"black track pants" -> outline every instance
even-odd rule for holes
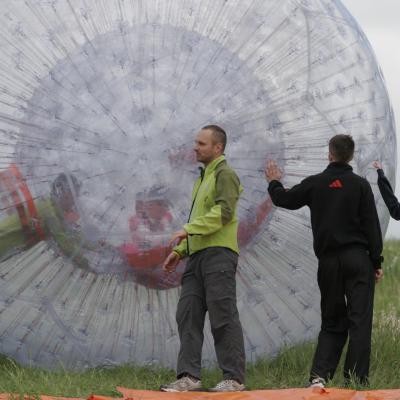
[[[181,345],[178,358],[177,369],[177,377],[188,374],[200,379],[202,346],[203,342],[203,331],[206,312],[208,311],[210,322],[218,363],[223,372],[224,379],[233,379],[243,383],[245,378],[245,359],[243,335],[236,304],[236,283],[235,278],[238,256],[235,252],[225,248],[213,247],[198,252],[191,256],[188,262],[182,278],[182,289],[176,316]]]
[[[321,293],[321,312],[322,322],[321,329],[311,371],[311,379],[315,377],[321,377],[327,380],[332,378],[337,367],[342,351],[348,337],[349,339],[344,368],[344,377],[348,380],[351,376],[363,383],[368,383],[368,379],[371,347],[371,336],[373,312],[373,303],[375,282],[374,275],[374,268],[364,248],[348,248],[323,257],[319,260],[318,275],[318,282]]]

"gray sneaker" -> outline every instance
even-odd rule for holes
[[[310,383],[309,383],[307,387],[312,388],[325,388],[326,383],[325,379],[319,377],[315,377],[317,378],[312,379]]]
[[[184,392],[198,390],[201,388],[201,381],[199,380],[192,379],[191,377],[185,376],[169,384],[163,385],[161,385],[160,390],[166,392]]]
[[[234,380],[224,380],[220,382],[214,387],[209,389],[209,391],[214,392],[230,392],[243,391],[245,388],[244,384],[240,384],[240,383]]]

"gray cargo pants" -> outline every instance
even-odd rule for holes
[[[236,304],[236,283],[235,276],[238,259],[238,255],[229,249],[221,247],[212,247],[200,251],[192,255],[187,263],[182,279],[182,287],[176,316],[181,345],[178,358],[177,369],[178,378],[187,373],[200,380],[202,346],[204,337],[203,331],[206,311],[208,311],[218,363],[223,372],[224,379],[233,379],[244,384],[245,366],[245,358],[243,334]]]

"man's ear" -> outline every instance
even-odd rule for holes
[[[222,143],[216,143],[215,148],[216,148],[216,152],[222,155],[223,153],[223,147]]]

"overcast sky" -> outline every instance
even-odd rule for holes
[[[397,132],[399,132],[400,124],[400,15],[400,0],[341,0],[357,21],[368,38],[374,50],[384,75],[387,87],[394,111],[396,120]],[[400,221],[395,221],[392,218],[385,238],[396,238],[400,239]],[[400,200],[400,136],[397,134],[397,161],[396,194]]]

